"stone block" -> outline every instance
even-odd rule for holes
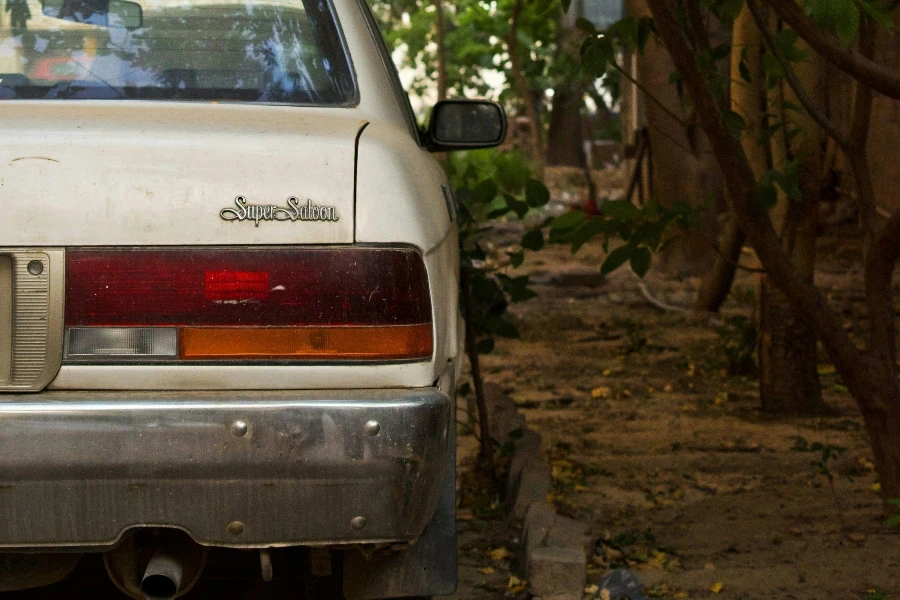
[[[579,598],[582,596],[586,577],[586,558],[583,551],[568,548],[547,547],[536,548],[528,555],[528,577],[532,595],[548,597],[566,594],[577,594]]]
[[[552,480],[551,467],[538,457],[525,463],[520,474],[512,503],[512,513],[517,518],[522,519],[531,504],[535,502],[545,502],[551,488]]]
[[[589,534],[589,527],[579,521],[562,516],[556,515],[554,520],[550,529],[545,537],[545,546],[551,546],[578,549],[582,550],[586,556],[592,556],[594,551],[593,546],[595,541]]]

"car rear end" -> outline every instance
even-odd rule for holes
[[[456,238],[439,168],[418,146],[384,68],[367,10],[356,2],[297,3],[297,15],[287,2],[198,4],[195,13],[178,16],[179,3],[144,1],[141,27],[100,26],[32,5],[34,27],[3,32],[1,42],[16,50],[18,77],[0,76],[0,93],[12,100],[0,107],[0,549],[16,569],[0,569],[0,591],[44,584],[64,576],[81,553],[104,553],[112,580],[131,597],[178,597],[198,579],[209,547],[258,552],[265,576],[270,552],[287,547],[326,548],[354,571],[345,590],[350,597],[383,597],[452,591],[456,562],[421,553],[455,538],[445,530],[433,541],[435,521],[452,514],[456,370],[459,368]],[[152,46],[193,26],[214,41],[201,52],[183,47],[174,56]],[[425,575],[430,565],[452,562],[452,572]],[[247,72],[268,74],[247,84]]]

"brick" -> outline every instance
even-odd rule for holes
[[[523,519],[530,505],[535,502],[545,502],[551,488],[552,480],[551,467],[538,457],[527,462],[523,467],[515,491],[514,498],[512,502],[512,511],[515,518]]]
[[[545,597],[566,594],[577,594],[579,599],[583,593],[586,577],[586,558],[583,551],[567,548],[548,547],[544,548],[535,548],[528,557],[528,577],[532,595]]]
[[[541,460],[541,453],[542,439],[539,433],[526,429],[521,438],[515,441],[507,479],[506,492],[507,498],[511,498],[515,493],[516,488],[518,487],[522,469],[526,463],[529,463],[535,460]]]
[[[550,529],[545,537],[545,545],[549,546],[562,547],[581,550],[588,556],[593,554],[594,539],[589,536],[589,527],[579,521],[562,516],[556,515],[554,520]]]

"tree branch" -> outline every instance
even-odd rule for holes
[[[842,326],[842,320],[827,303],[819,290],[809,281],[801,275],[783,249],[769,215],[758,199],[756,179],[741,144],[724,124],[721,112],[702,73],[695,54],[665,0],[647,0],[658,30],[694,102],[699,120],[709,139],[725,178],[733,211],[744,229],[764,268],[775,283],[788,297],[802,318],[806,319],[821,340],[843,379],[857,397],[862,396],[868,382],[862,366],[864,358]]]
[[[813,48],[827,60],[850,75],[858,81],[891,98],[900,99],[900,74],[897,70],[885,67],[851,49],[845,48],[836,36],[820,29],[811,18],[807,17],[802,8],[793,0],[766,0],[779,16],[784,21],[794,30]]]
[[[669,116],[683,127],[688,129],[689,125],[683,118],[679,116],[666,106],[650,92],[647,88],[628,73],[613,59],[610,63],[624,78],[636,86],[646,97],[660,108]]]

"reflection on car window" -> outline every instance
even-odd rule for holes
[[[328,0],[91,0],[0,0],[5,5],[0,13],[0,99],[139,99],[268,102],[323,105],[346,105],[357,97],[351,68]]]

